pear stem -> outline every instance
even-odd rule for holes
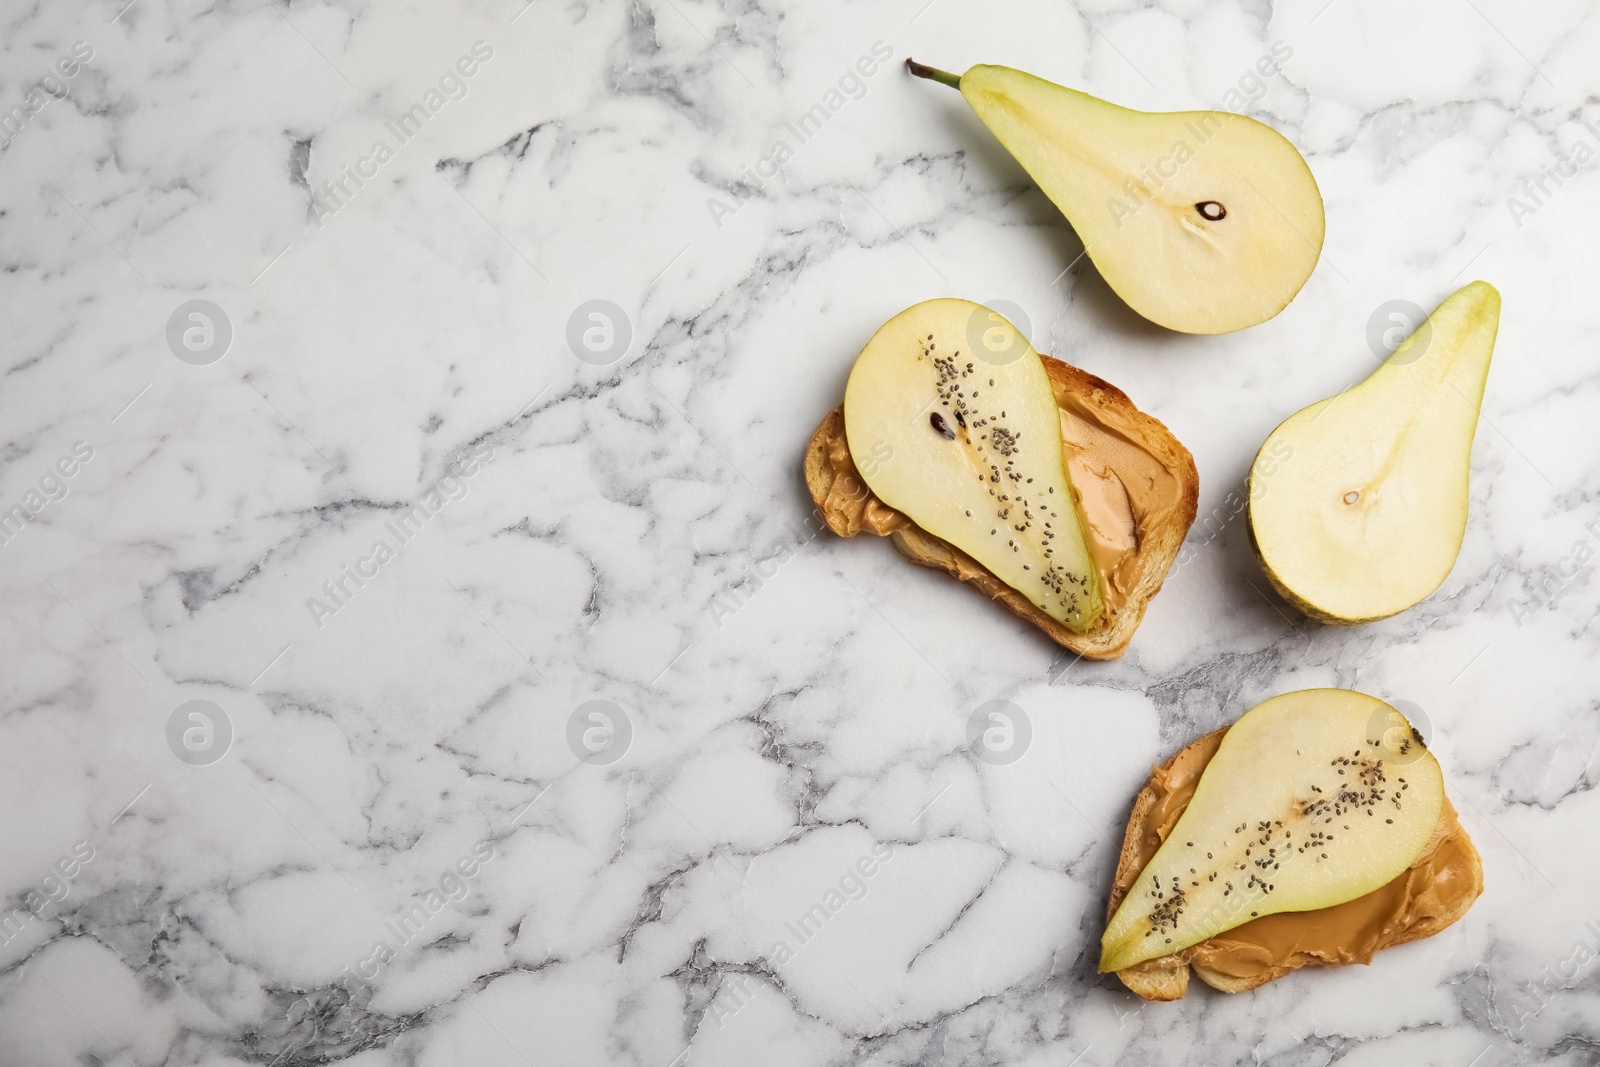
[[[960,76],[935,68],[921,64],[908,57],[906,61],[907,68],[913,75],[942,83],[958,90],[960,89]]]

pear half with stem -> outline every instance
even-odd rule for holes
[[[1300,410],[1272,432],[1255,459],[1250,476],[1248,522],[1253,544],[1266,574],[1281,594],[1307,615],[1331,623],[1361,623],[1391,616],[1420,602],[1439,587],[1452,569],[1464,537],[1468,515],[1470,454],[1496,338],[1501,300],[1493,285],[1477,280],[1454,293],[1364,381],[1337,395]]]
[[[1297,294],[1318,262],[1325,231],[1323,203],[1315,181],[1300,151],[1277,131],[1255,119],[1225,111],[1146,112],[1125,108],[1005,66],[979,65],[958,76],[907,60],[911,73],[958,88],[969,105],[1069,220],[1106,283],[1138,314],[1171,330],[1200,334],[1226,333],[1254,325],[1276,316]]]
[[[1397,710],[1374,697],[1340,688],[1290,692],[1256,705],[1228,729],[1181,816],[1115,912],[1102,939],[1102,974],[1180,951],[1264,915],[1318,910],[1356,899],[1390,882],[1417,861],[1433,835],[1445,803],[1441,768],[1419,735]]]
[[[1059,409],[1041,357],[1013,325],[986,307],[960,299],[935,299],[909,307],[880,327],[859,355],[847,384],[843,409],[846,437],[860,473],[875,496],[931,534],[956,546],[1073,633],[1088,633],[1102,618],[1104,603],[1100,576],[1087,547],[1076,498],[1065,470]]]

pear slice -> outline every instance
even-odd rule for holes
[[[1465,534],[1469,497],[1469,458],[1498,326],[1500,298],[1493,286],[1478,280],[1453,293],[1371,376],[1343,393],[1307,407],[1284,421],[1266,440],[1251,469],[1248,514],[1252,540],[1266,574],[1282,595],[1306,614],[1331,623],[1359,623],[1387,617],[1415,605],[1438,588],[1452,569]]]
[[[907,60],[911,72],[957,87],[970,106],[1069,220],[1106,283],[1141,316],[1175,331],[1200,334],[1229,333],[1273,318],[1297,294],[1317,264],[1324,236],[1324,209],[1314,177],[1295,146],[1270,126],[1226,111],[1144,112],[1125,108],[1008,67],[979,64],[959,77]]]
[[[1398,711],[1374,697],[1340,688],[1291,692],[1258,704],[1229,728],[1182,815],[1113,916],[1102,940],[1101,973],[1175,953],[1265,914],[1313,911],[1356,899],[1388,883],[1416,862],[1433,834],[1444,804],[1442,772],[1420,736]]]
[[[1041,358],[1015,327],[990,309],[963,299],[937,299],[914,305],[885,323],[862,350],[849,377],[843,406],[846,437],[856,465],[874,495],[925,530],[959,548],[1068,629],[1082,634],[1099,623],[1103,609],[1101,579],[1086,546],[1076,499],[1065,473],[1059,411]]]

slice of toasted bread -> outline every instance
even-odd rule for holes
[[[1178,488],[1169,505],[1151,513],[1135,513],[1137,545],[1130,569],[1134,577],[1120,608],[1109,603],[1098,627],[1079,635],[1045,613],[970,556],[920,527],[872,496],[855,467],[847,447],[842,407],[829,413],[814,432],[806,453],[804,467],[807,485],[824,521],[835,534],[850,538],[864,531],[889,536],[897,549],[914,563],[941,570],[973,586],[1046,633],[1055,642],[1090,659],[1111,659],[1123,654],[1150,600],[1161,587],[1197,512],[1198,477],[1192,456],[1161,422],[1138,409],[1124,393],[1097,377],[1051,357],[1041,356],[1059,407],[1091,413],[1103,426],[1137,444],[1175,474]]]
[[[1205,983],[1227,993],[1251,990],[1305,966],[1369,962],[1377,951],[1434,935],[1461,918],[1483,890],[1481,860],[1447,798],[1433,835],[1412,868],[1370,895],[1316,912],[1279,914],[1252,921],[1178,953],[1152,959],[1115,972],[1128,988],[1146,1000],[1168,1001],[1181,998],[1186,992],[1191,968]],[[1250,928],[1305,922],[1307,930],[1323,924],[1338,909],[1359,908],[1380,898],[1408,900],[1407,914],[1386,921],[1368,944],[1327,949],[1301,945],[1263,965],[1262,954],[1246,950],[1251,966],[1231,969],[1225,965],[1228,953],[1251,948]],[[1202,736],[1154,770],[1151,779],[1134,800],[1105,915],[1109,921],[1147,862],[1147,842],[1142,841],[1153,809],[1162,800],[1162,783],[1184,757],[1199,758],[1201,767],[1215,754],[1227,727]],[[1417,900],[1433,887],[1412,885],[1423,869],[1434,879],[1450,883],[1451,892]]]

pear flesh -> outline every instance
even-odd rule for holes
[[[1433,834],[1444,803],[1442,772],[1420,736],[1398,711],[1374,697],[1343,689],[1316,689],[1280,695],[1254,707],[1229,728],[1182,815],[1111,919],[1102,941],[1101,972],[1114,971],[1190,947],[1261,915],[1318,910],[1355,899],[1385,885],[1414,864]]]
[[[1248,511],[1252,539],[1266,574],[1285,597],[1310,616],[1334,623],[1359,623],[1387,617],[1413,606],[1437,590],[1452,569],[1464,537],[1468,515],[1470,454],[1498,327],[1500,296],[1492,286],[1479,280],[1453,293],[1368,379],[1338,395],[1309,406],[1287,419],[1268,438],[1252,466]]]
[[[958,78],[912,63],[912,72],[957,86],[969,105],[1069,220],[1106,283],[1141,316],[1175,331],[1200,334],[1228,333],[1268,320],[1286,307],[1311,275],[1320,255],[1325,225],[1322,199],[1308,165],[1294,145],[1272,128],[1245,116],[1223,111],[1146,112],[1125,108],[1008,67],[979,64]]]
[[[856,466],[874,495],[925,530],[962,550],[1052,618],[1079,634],[1093,629],[1103,614],[1102,584],[1086,545],[1076,501],[1064,467],[1059,411],[1041,358],[1015,327],[989,308],[964,300],[938,299],[915,305],[884,324],[860,353],[847,384],[844,405],[845,434]]]

